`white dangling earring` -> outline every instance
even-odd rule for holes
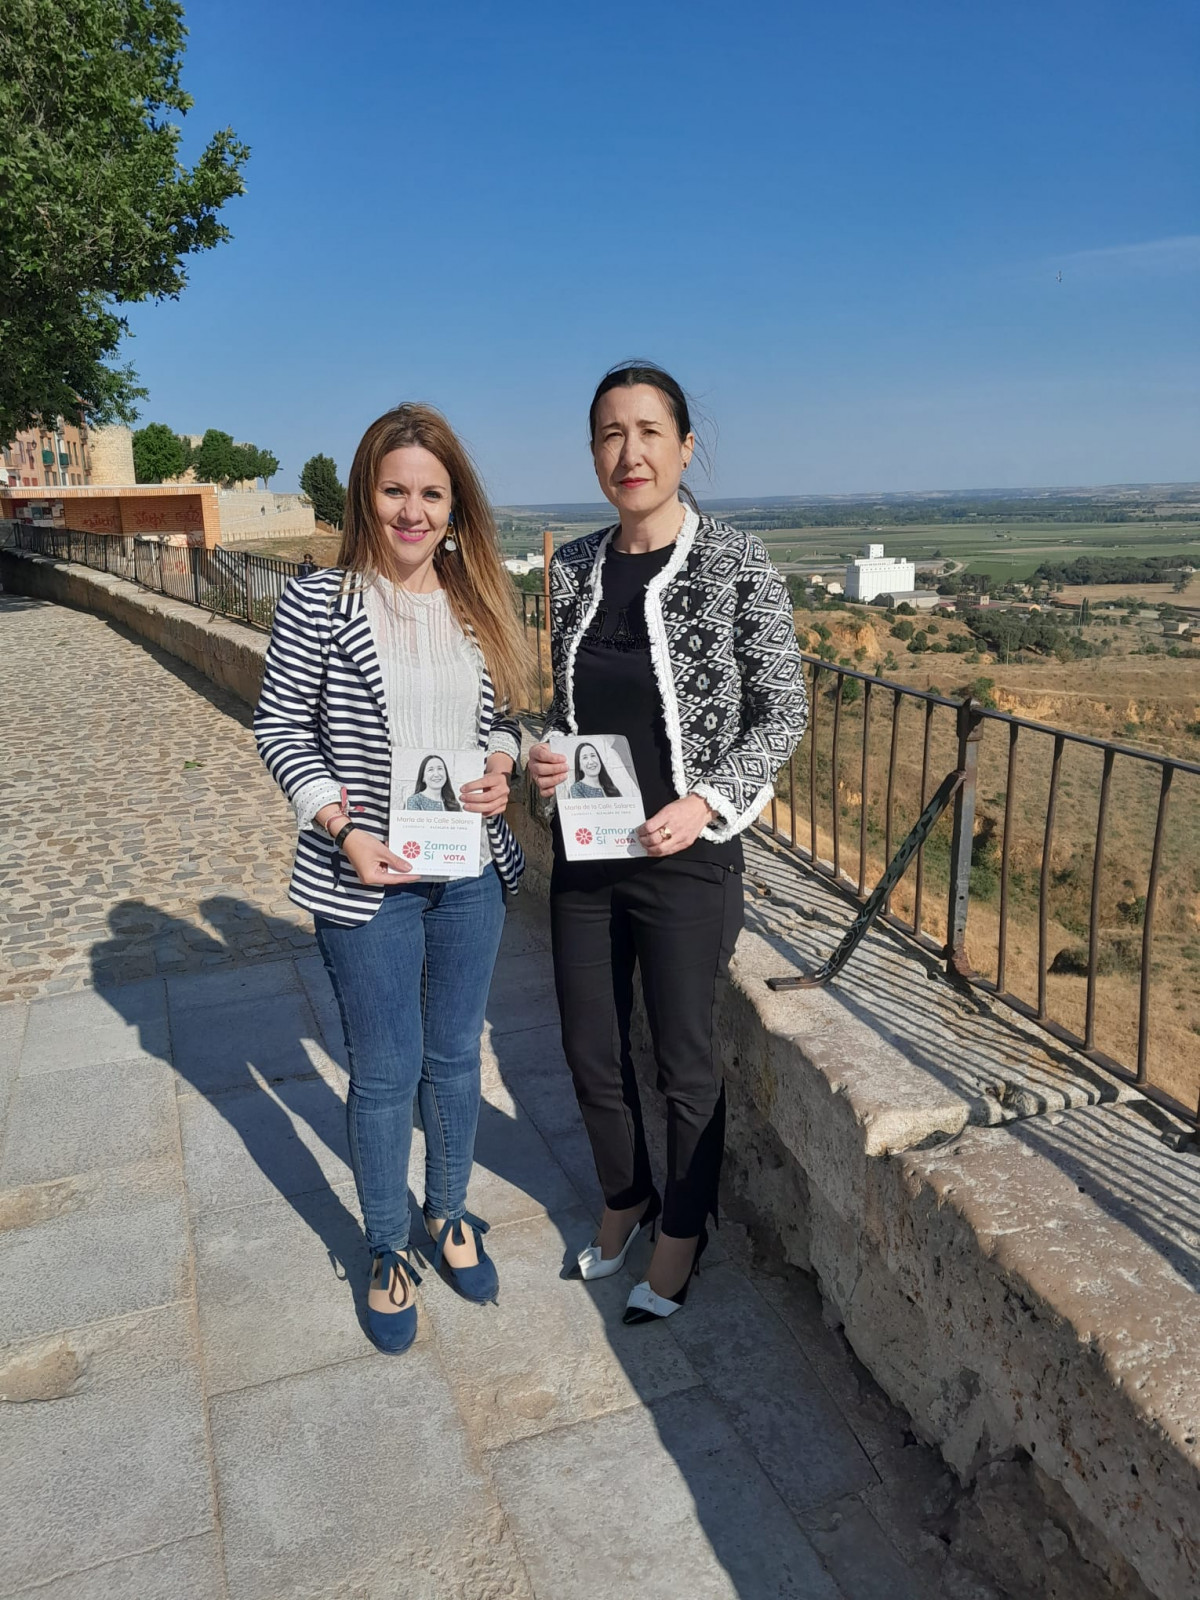
[[[448,551],[453,552],[457,550],[457,543],[453,537],[454,519],[453,513],[451,513],[448,520],[448,532],[443,542],[444,548]]]

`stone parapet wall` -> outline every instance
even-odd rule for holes
[[[1095,1594],[1200,1600],[1200,1162],[1183,1126],[1011,1013],[953,988],[937,969],[887,931],[872,933],[833,988],[778,994],[766,988],[767,976],[812,968],[833,947],[852,913],[821,885],[764,846],[752,844],[747,863],[747,922],[720,1005],[719,1031],[730,1104],[725,1209],[752,1232],[759,1248],[815,1273],[829,1313],[867,1368],[966,1482],[987,1483],[1019,1461],[1070,1510],[1073,1540],[1097,1573]],[[266,636],[88,570],[0,550],[4,588],[108,614],[254,704],[260,686]],[[530,863],[523,893],[545,896],[550,863],[549,831],[520,798],[508,811]]]

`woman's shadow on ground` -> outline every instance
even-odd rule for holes
[[[145,1016],[142,984],[119,982],[146,943],[190,950],[188,964],[167,974],[172,1063],[180,1079],[205,1098],[238,1137],[260,1173],[321,1241],[334,1273],[348,1283],[364,1333],[369,1259],[358,1214],[346,1202],[345,1187],[351,1183],[345,1109],[345,1048],[335,1004],[313,953],[296,952],[306,971],[299,989],[275,969],[293,964],[285,958],[251,963],[214,933],[198,937],[197,925],[139,901],[122,901],[107,913],[111,938],[96,943],[90,954],[94,981],[110,1005],[141,1032]],[[485,1100],[481,1101],[476,1160],[544,1205],[552,1202],[553,1193],[526,1161],[518,1171],[506,1172],[504,1129],[512,1120]],[[209,927],[228,927],[258,910],[231,896],[212,896],[198,906]],[[410,1187],[411,1243],[428,1260],[433,1253],[419,1202]],[[204,1210],[203,1175],[192,1201]],[[156,1042],[145,1039],[144,1048],[156,1050]]]

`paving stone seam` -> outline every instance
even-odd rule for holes
[[[37,1345],[45,1341],[62,1338],[70,1334],[87,1329],[100,1329],[122,1323],[135,1321],[176,1306],[186,1306],[189,1302],[187,1296],[172,1300],[164,1301],[103,1317],[93,1318],[86,1322],[76,1322],[67,1326],[27,1335],[0,1344],[0,1351],[10,1354],[25,1346]]]
[[[353,1366],[365,1360],[386,1359],[384,1355],[372,1347],[364,1333],[363,1347],[357,1354],[343,1357],[309,1367],[301,1367],[264,1378],[221,1388],[206,1401],[206,1406],[212,1403],[220,1404],[231,1397],[244,1395],[322,1373],[326,1373]],[[422,1341],[416,1348],[426,1348],[429,1341]]]
[[[272,1197],[268,1196],[264,1199],[241,1201],[228,1205],[208,1205],[194,1210],[188,1202],[186,1208],[190,1217],[196,1219],[225,1215],[267,1203],[272,1203]],[[309,1196],[327,1194],[331,1186],[325,1182],[312,1188],[294,1191],[279,1197],[285,1200],[303,1199]]]
[[[563,1435],[592,1426],[598,1421],[636,1410],[649,1412],[652,1417],[658,1404],[667,1404],[679,1394],[703,1392],[734,1435],[746,1448],[749,1455],[762,1473],[783,1517],[791,1522],[836,1590],[848,1600],[854,1600],[854,1596],[848,1596],[812,1541],[798,1514],[793,1512],[748,1440],[744,1438],[720,1397],[703,1376],[697,1375],[697,1383],[650,1400],[637,1396],[626,1405],[615,1405],[592,1415],[543,1429],[481,1449],[484,1459],[498,1456],[506,1451],[530,1446],[533,1441],[540,1443],[557,1435]],[[520,1541],[513,1530],[517,1553],[521,1553]],[[845,1494],[830,1496],[829,1500],[846,1499]],[[554,1596],[546,1595],[543,1600],[554,1600]],[[535,1592],[535,1600],[544,1598]]]
[[[19,1064],[28,1026],[28,1011],[26,1002],[26,1012],[19,1029],[19,1035],[15,1043],[15,1053],[14,1064],[2,1097],[0,1097],[0,1153],[2,1153],[6,1134],[8,1111],[15,1093],[19,1070]]]
[[[750,1277],[729,1260],[725,1264],[744,1282],[773,1322],[777,1324],[793,1346],[799,1359],[828,1401],[832,1410],[841,1416],[873,1473],[876,1482],[869,1487],[877,1487],[883,1480],[871,1452],[855,1427],[854,1422],[826,1383],[824,1378],[776,1307],[762,1295]],[[742,1434],[731,1416],[730,1423],[740,1438]],[[755,1452],[749,1440],[744,1440],[752,1456]],[[834,1495],[817,1504],[822,1505],[840,1496]],[[770,1477],[770,1471],[764,1466],[763,1471]]]
[[[129,1549],[114,1557],[54,1574],[33,1584],[25,1584],[18,1590],[0,1589],[0,1600],[16,1595],[33,1594],[69,1579],[75,1579],[102,1572],[105,1568],[118,1566],[125,1562],[190,1544],[213,1537],[213,1530],[209,1529],[177,1539],[165,1541],[142,1548]]]
[[[202,1099],[210,1102],[272,1091],[280,1084],[297,1084],[310,1083],[318,1080],[327,1083],[329,1081],[321,1071],[315,1069],[311,1072],[268,1078],[246,1084],[235,1084],[223,1089],[201,1090],[186,1080],[179,1078],[176,1096],[177,1101]],[[308,1041],[329,1053],[323,1039],[312,1039]],[[288,1109],[272,1094],[282,1109]],[[81,1068],[64,1070],[85,1070]]]
[[[191,1291],[187,1299],[189,1322],[195,1353],[203,1419],[204,1443],[210,1490],[210,1512],[225,1600],[229,1595],[224,1536],[221,1516],[207,1371],[199,1317],[197,1255],[184,1161],[180,1100],[177,1093],[173,1098],[173,1115],[169,1121],[174,1133],[176,1164],[183,1191],[183,1215],[186,1243],[186,1261]],[[169,1000],[165,1008],[168,1057],[174,1070],[174,1027]]]

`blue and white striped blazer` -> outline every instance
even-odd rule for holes
[[[345,570],[333,567],[289,582],[277,607],[254,724],[258,753],[289,800],[314,780],[329,780],[346,788],[353,821],[381,839],[387,838],[391,771],[391,746],[381,670],[360,586],[347,583]],[[382,901],[383,887],[362,884],[349,862],[323,832],[309,828],[299,832],[288,898],[297,904],[343,925],[364,924],[374,916]],[[514,892],[525,866],[522,852],[502,816],[485,819],[494,862],[505,887]],[[485,668],[481,673],[478,740],[485,749],[493,730],[508,732],[520,745],[516,720],[496,714],[494,687]]]

